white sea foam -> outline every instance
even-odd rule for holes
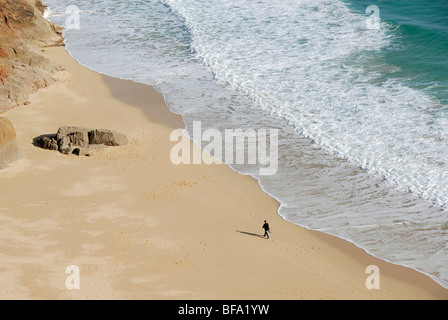
[[[52,12],[51,8],[46,8],[44,11],[43,17],[46,19],[48,19],[52,16]]]
[[[288,119],[299,132],[334,153],[415,193],[443,206],[447,205],[448,186],[447,182],[448,173],[446,141],[440,135],[448,123],[448,119],[434,112],[438,104],[423,93],[404,86],[397,81],[380,79],[391,68],[383,64],[374,53],[389,45],[390,36],[386,24],[380,31],[365,29],[365,16],[352,13],[339,1],[316,0],[310,1],[218,1],[165,0],[184,20],[193,36],[192,45],[198,56],[214,75],[217,80],[247,95],[260,106],[281,117]]]

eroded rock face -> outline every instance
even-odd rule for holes
[[[90,156],[93,152],[108,146],[120,146],[127,145],[129,142],[128,138],[123,134],[113,131],[105,129],[94,129],[82,127],[65,126],[58,129],[57,135],[49,136],[42,136],[35,139],[35,143],[42,148],[55,151],[59,151],[64,154],[74,154],[80,156]]]
[[[19,150],[16,138],[16,134],[14,128],[12,124],[8,119],[0,117],[0,169],[5,167],[21,158],[22,156]]]
[[[48,46],[62,45],[61,29],[48,21],[43,16],[44,7],[40,0],[0,0],[0,113],[18,105],[28,104],[28,95],[35,90],[49,86],[54,80],[54,74],[60,69],[42,55],[41,48]]]
[[[92,144],[96,145],[103,144],[107,146],[119,146],[128,144],[128,138],[124,135],[113,131],[101,129],[101,130],[96,129],[89,132],[89,143]]]

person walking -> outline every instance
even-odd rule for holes
[[[268,237],[266,238],[269,239],[269,235],[270,229],[269,225],[265,219],[264,222],[262,229],[264,229],[265,230],[264,237]]]

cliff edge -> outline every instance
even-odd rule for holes
[[[61,29],[44,18],[43,14],[45,7],[40,0],[0,0],[0,114],[13,107],[27,103],[29,94],[38,89],[49,86],[54,81],[53,76],[58,69],[51,61],[43,57],[41,53],[43,47],[63,45]]]

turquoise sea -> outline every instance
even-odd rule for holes
[[[250,165],[231,165],[240,173],[254,176],[266,192],[280,201],[279,215],[295,224],[344,238],[379,258],[416,269],[431,276],[448,288],[448,2],[440,0],[381,1],[295,0],[46,0],[48,18],[59,25],[67,25],[74,14],[79,16],[79,27],[65,32],[67,50],[82,64],[101,73],[153,85],[164,96],[171,111],[182,115],[187,129],[191,132],[193,121],[201,121],[204,129],[279,129],[279,170],[274,176],[260,176],[258,168]],[[71,4],[80,10],[66,10]]]

